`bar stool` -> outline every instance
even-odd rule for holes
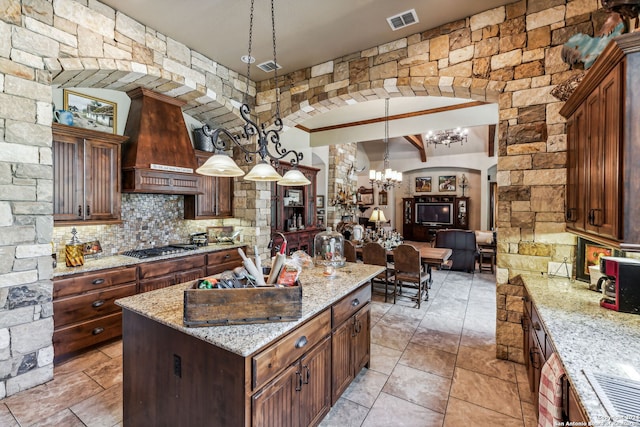
[[[488,271],[494,274],[494,267],[496,254],[495,249],[491,248],[479,248],[478,255],[479,257],[478,262],[479,272]]]

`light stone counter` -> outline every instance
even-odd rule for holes
[[[117,305],[204,341],[244,357],[251,355],[308,319],[319,313],[384,270],[384,267],[355,263],[346,263],[345,267],[337,269],[337,274],[331,279],[322,275],[323,269],[314,267],[305,269],[301,272],[299,280],[302,285],[302,317],[297,321],[242,325],[202,327],[186,328],[183,323],[184,291],[190,284],[181,284],[116,300]]]
[[[202,253],[213,252],[246,246],[246,244],[239,243],[235,244],[226,244],[211,244],[207,246],[202,246],[197,249],[185,251],[180,253],[141,259],[129,256],[119,255],[96,258],[90,257],[85,258],[85,262],[83,266],[75,267],[66,267],[64,259],[58,261],[57,267],[54,269],[53,278],[69,275],[125,266],[142,264],[142,263],[200,254]]]
[[[525,285],[537,309],[543,323],[573,385],[579,396],[584,407],[592,422],[596,424],[609,418],[594,390],[585,375],[583,370],[588,370],[636,380],[640,379],[640,315],[621,313],[599,307],[600,293],[588,290],[588,283],[559,278],[548,279],[535,276],[524,276]]]

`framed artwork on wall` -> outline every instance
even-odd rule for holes
[[[431,192],[432,190],[432,178],[430,177],[416,177],[415,180],[415,191],[418,192]]]
[[[578,239],[576,259],[576,279],[589,282],[590,279],[589,266],[599,266],[599,261],[602,256],[623,256],[623,252],[612,248],[601,245],[579,237]]]
[[[319,209],[321,209],[325,207],[325,196],[323,195],[317,195],[316,198],[316,207]]]
[[[383,190],[378,193],[378,204],[382,206],[386,206],[388,203],[388,195],[387,191]]]
[[[364,205],[373,205],[374,201],[373,188],[369,188],[361,187],[358,190],[357,198],[358,202]]]
[[[64,89],[64,109],[72,114],[73,118],[73,126],[99,131],[111,133],[116,133],[117,129],[116,121],[117,121],[117,103]]]
[[[439,191],[442,192],[451,192],[456,191],[456,176],[454,175],[449,175],[445,176],[439,176]]]

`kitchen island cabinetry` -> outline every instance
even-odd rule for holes
[[[115,268],[93,273],[87,273],[68,276],[62,279],[54,279],[53,284],[54,288],[53,293],[54,331],[53,340],[55,361],[58,362],[77,352],[117,337],[121,336],[121,309],[114,304],[114,300],[136,294],[136,267]]]
[[[323,268],[303,269],[299,279],[303,287],[302,317],[299,321],[212,327],[185,328],[182,317],[184,291],[190,284],[179,285],[118,300],[123,309],[123,426],[170,425],[284,426],[317,425],[329,410],[331,403],[331,378],[334,361],[332,355],[332,322],[336,320],[333,308],[351,305],[356,298],[360,301],[360,314],[370,305],[364,288],[369,289],[369,280],[381,271],[382,267],[360,264],[349,264],[329,282],[322,276]],[[342,323],[353,322],[353,311],[341,313]],[[369,347],[369,333],[362,335],[362,347]]]
[[[54,221],[66,224],[93,222],[111,222],[120,220],[121,210],[120,171],[121,158],[120,154],[121,144],[127,141],[127,137],[52,123],[53,132],[54,210]]]
[[[225,218],[233,216],[233,197],[234,181],[232,177],[217,177],[198,175],[198,191],[202,193],[197,195],[185,195],[184,202],[184,215],[185,219],[202,219]],[[202,166],[214,153],[195,150],[195,154],[198,167]]]

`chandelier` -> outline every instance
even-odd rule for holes
[[[459,126],[458,128],[449,130],[439,131],[435,134],[433,131],[429,131],[425,136],[426,142],[434,145],[434,148],[439,145],[443,145],[450,146],[451,143],[455,143],[460,142],[462,146],[462,144],[467,141],[468,129],[461,129]]]
[[[389,98],[385,98],[385,131],[384,142],[385,146],[384,163],[384,171],[378,171],[371,169],[369,173],[369,179],[372,185],[375,184],[380,188],[386,191],[402,181],[402,173],[397,171],[392,170],[389,166],[389,147],[388,143],[389,137],[389,124],[388,120],[389,114]]]
[[[244,101],[240,108],[240,114],[245,123],[242,131],[239,135],[235,135],[223,128],[211,129],[206,123],[203,127],[204,133],[212,138],[215,154],[195,171],[201,175],[231,177],[244,175],[244,171],[238,167],[234,160],[224,153],[230,146],[219,137],[223,134],[232,143],[244,153],[246,162],[251,162],[255,155],[259,156],[259,161],[243,179],[251,181],[277,181],[277,185],[290,186],[308,185],[312,183],[296,167],[303,158],[303,154],[293,150],[287,150],[281,145],[279,132],[284,128],[280,115],[280,104],[277,69],[277,65],[274,70],[274,75],[276,90],[276,114],[273,128],[267,130],[264,123],[259,125],[251,119],[249,106],[246,99],[247,92],[244,96]],[[242,59],[247,62],[247,81],[250,82],[250,65],[255,61],[251,56],[254,9],[254,0],[251,0],[248,51],[248,55]],[[277,166],[280,160],[289,155],[293,155],[290,161],[293,168],[281,176],[272,165]],[[276,65],[276,46],[274,0],[271,0],[271,10],[273,53],[273,61]],[[255,136],[257,147],[254,151],[241,144],[241,140],[249,142]]]

